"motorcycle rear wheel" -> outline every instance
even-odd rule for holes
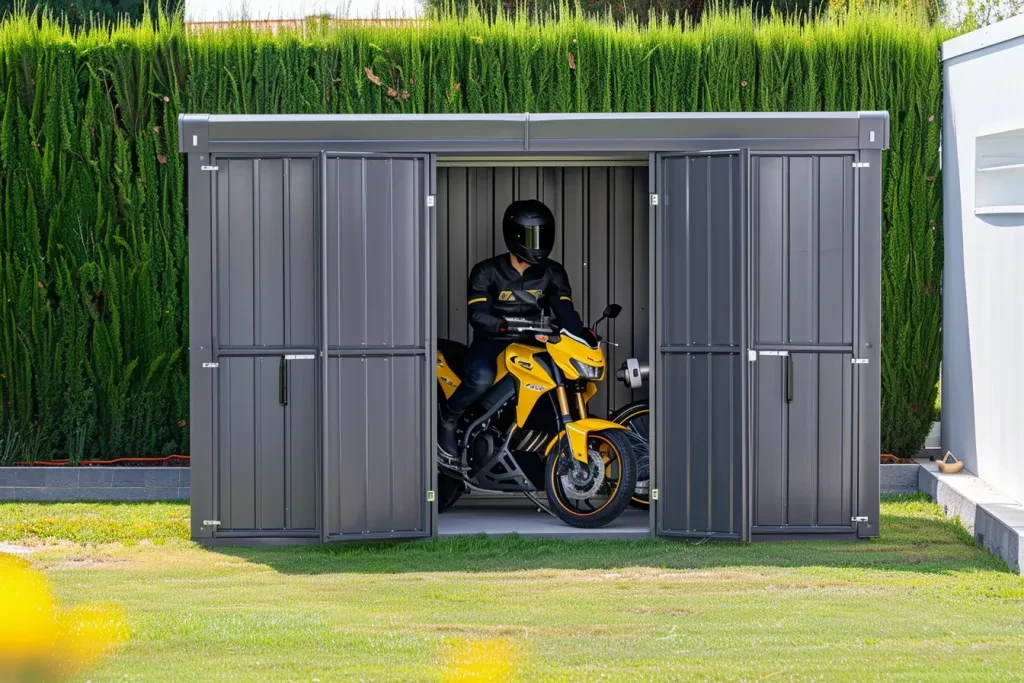
[[[562,462],[568,468],[574,461],[564,434],[549,448],[545,466],[546,495],[550,507],[563,522],[576,528],[597,528],[605,526],[619,517],[629,503],[634,490],[636,478],[636,465],[631,442],[621,430],[606,430],[593,433],[587,438],[592,467],[603,469],[603,481],[595,495],[590,498],[572,498],[563,485]],[[594,461],[596,452],[604,463],[597,465]]]
[[[631,499],[630,505],[635,508],[645,510],[649,509],[650,471],[650,406],[648,401],[642,400],[626,405],[612,413],[609,418],[612,422],[623,425],[630,431],[629,439],[633,442],[637,463],[637,488],[642,488],[641,484],[646,484],[646,492],[635,491]]]
[[[464,487],[462,482],[446,474],[443,468],[439,468],[437,476],[438,496],[437,494],[438,513],[443,513],[454,505],[461,496],[464,491]]]

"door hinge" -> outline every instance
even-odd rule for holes
[[[428,195],[427,198],[427,207],[430,208],[435,207],[436,203],[436,199],[435,195]]]
[[[219,363],[217,362],[204,362],[201,366],[205,369],[214,369],[219,367]]]
[[[748,361],[751,362],[756,362],[757,358],[757,351],[749,348],[748,353]]]
[[[865,358],[852,358],[851,361],[852,364],[867,364],[869,363],[869,359]]]
[[[203,522],[203,526],[218,526],[222,523],[218,520],[204,520]]]
[[[202,171],[215,171],[219,170],[219,166],[204,165],[200,167]]]
[[[317,357],[313,354],[293,354],[289,355],[284,355],[285,360],[313,360]]]
[[[869,521],[868,516],[851,516],[851,522],[858,523],[865,523]]]
[[[430,502],[434,502],[435,500],[435,491],[433,490],[428,490],[427,493],[427,501]]]
[[[655,500],[655,501],[659,500],[659,489],[656,488],[651,490],[651,500]]]
[[[658,206],[659,204],[659,195],[655,193],[651,193],[653,194],[650,194],[650,204],[653,206]]]
[[[868,162],[853,162],[852,165],[853,168],[868,168],[870,167],[870,163]]]

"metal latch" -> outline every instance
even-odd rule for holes
[[[657,501],[655,500],[659,500],[659,489],[656,488],[651,490],[651,499]]]
[[[751,362],[756,362],[757,358],[757,351],[749,348],[748,353],[748,361]]]
[[[789,355],[789,351],[779,350],[763,350],[758,352],[758,354],[764,356],[777,356],[786,357]]]
[[[659,202],[659,195],[653,192],[650,196],[650,204],[653,206],[658,206]]]
[[[215,171],[219,170],[219,166],[202,165],[201,168],[202,171]]]
[[[284,355],[285,360],[313,360],[317,357],[313,354],[294,354],[290,355]]]
[[[428,490],[427,493],[427,501],[430,502],[434,502],[435,500],[435,491],[433,490]]]
[[[221,525],[221,522],[217,520],[204,520],[203,522],[203,526],[217,526]]]
[[[867,364],[869,363],[869,359],[865,358],[852,358],[851,361],[852,364]]]
[[[219,367],[219,363],[217,362],[204,362],[201,366],[205,369],[214,369]]]
[[[851,516],[851,521],[855,523],[865,523],[869,521],[869,520],[867,516],[853,516],[852,518]]]
[[[436,198],[435,195],[428,195],[427,198],[427,207],[435,207],[436,202]]]
[[[870,163],[868,162],[853,162],[852,165],[853,168],[868,168],[870,167]]]

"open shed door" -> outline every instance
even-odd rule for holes
[[[432,347],[433,332],[432,213],[428,206],[434,174],[431,158],[425,155],[355,154],[325,153],[321,155],[323,186],[323,317],[325,321],[322,344],[324,470],[322,540],[327,541],[422,537],[431,535],[434,410]]]
[[[746,495],[746,353],[746,235],[748,151],[737,150],[724,152],[656,155],[654,169],[653,222],[655,226],[652,248],[654,302],[652,390],[654,467],[654,524],[657,535],[748,539],[749,529]]]

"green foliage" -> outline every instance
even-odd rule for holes
[[[46,13],[65,18],[72,26],[80,26],[93,22],[108,22],[124,18],[134,21],[139,21],[146,15],[154,17],[161,11],[171,14],[179,7],[183,5],[183,0],[0,0],[0,17],[22,11]]]
[[[829,11],[852,6],[863,8],[867,5],[911,10],[932,21],[937,19],[944,4],[934,0],[487,0],[424,0],[424,7],[429,15],[465,17],[475,11],[487,17],[524,15],[531,18],[564,15],[575,15],[600,19],[608,18],[620,24],[631,20],[645,25],[653,18],[665,17],[673,21],[689,21],[697,23],[705,16],[716,18],[724,8],[750,12],[757,17],[780,16],[799,21],[813,20]],[[1020,5],[1020,0],[966,0],[982,9],[973,13],[980,15],[1007,16],[1007,8]],[[1002,5],[1002,12],[990,8]]]
[[[37,442],[38,457],[83,458],[182,453],[188,446],[187,312],[188,305],[184,170],[176,149],[177,113],[335,113],[834,110],[883,109],[890,111],[892,149],[885,156],[884,240],[883,449],[903,456],[923,443],[932,419],[940,351],[941,219],[938,144],[941,116],[939,45],[948,32],[898,10],[849,11],[802,24],[783,19],[756,20],[748,13],[715,13],[684,29],[664,21],[612,23],[563,14],[561,18],[531,21],[523,14],[488,19],[471,9],[464,18],[394,26],[317,23],[275,35],[242,26],[223,31],[190,33],[174,21],[88,29],[75,33],[46,18],[11,17],[0,23],[0,429],[6,449]]]

